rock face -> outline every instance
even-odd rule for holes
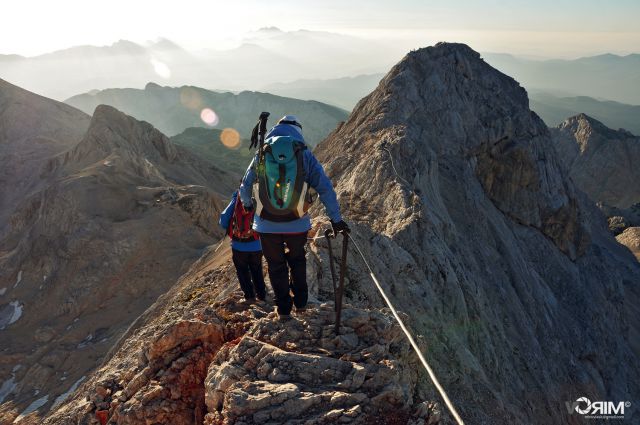
[[[8,217],[14,212],[14,207],[31,194],[40,189],[45,182],[39,178],[43,166],[51,156],[58,154],[77,144],[89,126],[90,117],[78,110],[65,104],[48,99],[29,92],[0,79],[0,238],[7,232]]]
[[[202,249],[223,235],[214,219],[219,213],[237,178],[210,165],[170,142],[168,138],[147,123],[140,122],[108,106],[98,106],[82,139],[72,140],[88,118],[81,112],[49,100],[40,100],[31,108],[18,97],[0,115],[8,117],[17,103],[32,116],[41,111],[49,113],[51,124],[30,130],[24,121],[8,122],[2,127],[10,143],[18,147],[31,142],[29,131],[42,137],[60,137],[69,149],[37,151],[39,168],[31,175],[21,174],[28,181],[21,186],[19,202],[14,205],[0,240],[0,322],[2,345],[0,356],[0,383],[10,382],[11,390],[2,396],[0,423],[10,422],[22,412],[26,415],[20,422],[36,420],[69,390],[73,391],[100,362],[103,356],[141,313],[150,305],[201,255]],[[35,400],[43,400],[36,412],[27,416],[24,409]],[[24,138],[17,138],[23,125],[27,127]],[[65,116],[72,124],[66,130]]]
[[[144,89],[108,89],[93,93],[82,94],[68,99],[65,102],[79,109],[90,113],[100,104],[107,104],[135,117],[149,122],[168,135],[176,135],[191,127],[201,127],[232,128],[238,131],[243,138],[249,138],[254,124],[262,111],[271,111],[271,124],[284,115],[295,113],[303,125],[307,143],[313,146],[320,142],[338,123],[347,118],[347,112],[339,108],[315,101],[306,101],[278,96],[266,93],[244,91],[237,94],[226,92],[215,92],[192,86],[174,87],[163,87],[150,82]],[[206,107],[215,112],[208,124],[203,121],[201,114]]]
[[[377,89],[357,105],[349,120],[318,146],[315,152],[336,185],[342,207],[354,224],[354,235],[400,309],[411,313],[415,333],[429,335],[427,342],[433,366],[468,423],[570,423],[579,419],[567,412],[564,402],[582,396],[600,400],[630,400],[640,388],[638,303],[640,271],[636,260],[608,234],[604,218],[590,201],[575,189],[556,153],[548,130],[539,118],[529,110],[526,92],[512,79],[487,65],[478,54],[464,45],[442,44],[410,53],[381,82]],[[380,299],[371,291],[366,272],[350,268],[349,292],[362,305],[380,306]]]
[[[551,129],[558,152],[569,168],[571,177],[577,186],[591,197],[595,202],[601,202],[614,207],[625,209],[640,201],[640,138],[624,130],[611,130],[598,121],[584,114],[580,114],[567,119],[555,128]]]
[[[354,239],[402,316],[467,424],[580,423],[582,418],[565,407],[581,396],[593,400],[632,401],[640,389],[640,342],[639,305],[640,265],[608,232],[605,219],[595,205],[573,186],[556,154],[548,129],[529,109],[526,93],[516,82],[483,62],[477,53],[462,44],[441,44],[409,53],[355,109],[350,118],[315,150],[335,184]],[[212,249],[165,295],[149,309],[123,341],[115,346],[101,369],[88,378],[67,402],[51,413],[44,423],[173,423],[177,424],[326,423],[416,424],[451,423],[448,413],[435,404],[439,396],[416,362],[384,306],[357,251],[351,249],[347,273],[344,335],[331,336],[331,280],[327,265],[326,240],[314,238],[308,254],[308,275],[312,298],[321,302],[285,325],[276,322],[270,306],[240,307],[227,247]],[[638,410],[626,409],[625,420],[640,421]],[[316,216],[312,237],[327,224]]]
[[[629,227],[615,238],[622,244],[628,247],[631,251],[636,257],[640,262],[640,227]]]

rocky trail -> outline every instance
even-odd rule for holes
[[[318,288],[327,284],[326,279],[312,278],[312,303],[306,312],[294,315],[290,321],[280,323],[270,302],[248,306],[241,303],[227,246],[204,256],[181,281],[175,290],[165,295],[146,314],[141,325],[90,380],[82,386],[73,398],[47,419],[44,423],[183,424],[249,424],[256,423],[323,424],[327,423],[416,424],[437,423],[441,416],[440,406],[419,398],[418,380],[425,377],[409,344],[388,310],[359,308],[349,304],[343,307],[341,333],[336,335],[333,303],[318,299]],[[308,260],[328,274],[324,246],[312,244]]]

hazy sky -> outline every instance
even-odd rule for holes
[[[3,0],[1,7],[3,18],[0,27],[0,53],[17,53],[29,56],[80,44],[107,45],[122,38],[138,42],[164,37],[190,48],[227,48],[244,33],[266,26],[276,26],[285,30],[305,29],[333,31],[355,35],[365,38],[390,39],[407,48],[425,46],[441,40],[466,42],[476,50],[553,57],[573,57],[609,52],[621,54],[640,52],[640,0],[449,0],[236,0],[232,1],[204,0],[161,1],[133,0],[92,1],[88,0]]]

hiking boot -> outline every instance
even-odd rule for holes
[[[278,314],[278,320],[281,322],[285,322],[291,320],[292,318],[290,314]]]
[[[249,305],[255,304],[256,300],[255,296],[250,298],[241,298],[239,302],[240,304]]]
[[[307,309],[306,305],[305,307],[296,307],[296,314],[302,314],[306,313]]]

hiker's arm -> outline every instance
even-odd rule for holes
[[[256,178],[255,165],[256,161],[256,157],[254,157],[245,174],[242,181],[240,188],[240,197],[242,204],[246,207],[252,206],[252,187],[254,182]]]
[[[311,187],[315,189],[318,193],[321,201],[325,207],[328,216],[332,222],[338,222],[342,220],[339,204],[337,200],[337,197],[330,180],[326,175],[322,166],[309,149],[304,151],[307,173],[307,181]]]
[[[227,229],[234,211],[236,201],[237,197],[237,192],[234,193],[230,202],[221,214],[219,219],[218,224],[225,229]]]

